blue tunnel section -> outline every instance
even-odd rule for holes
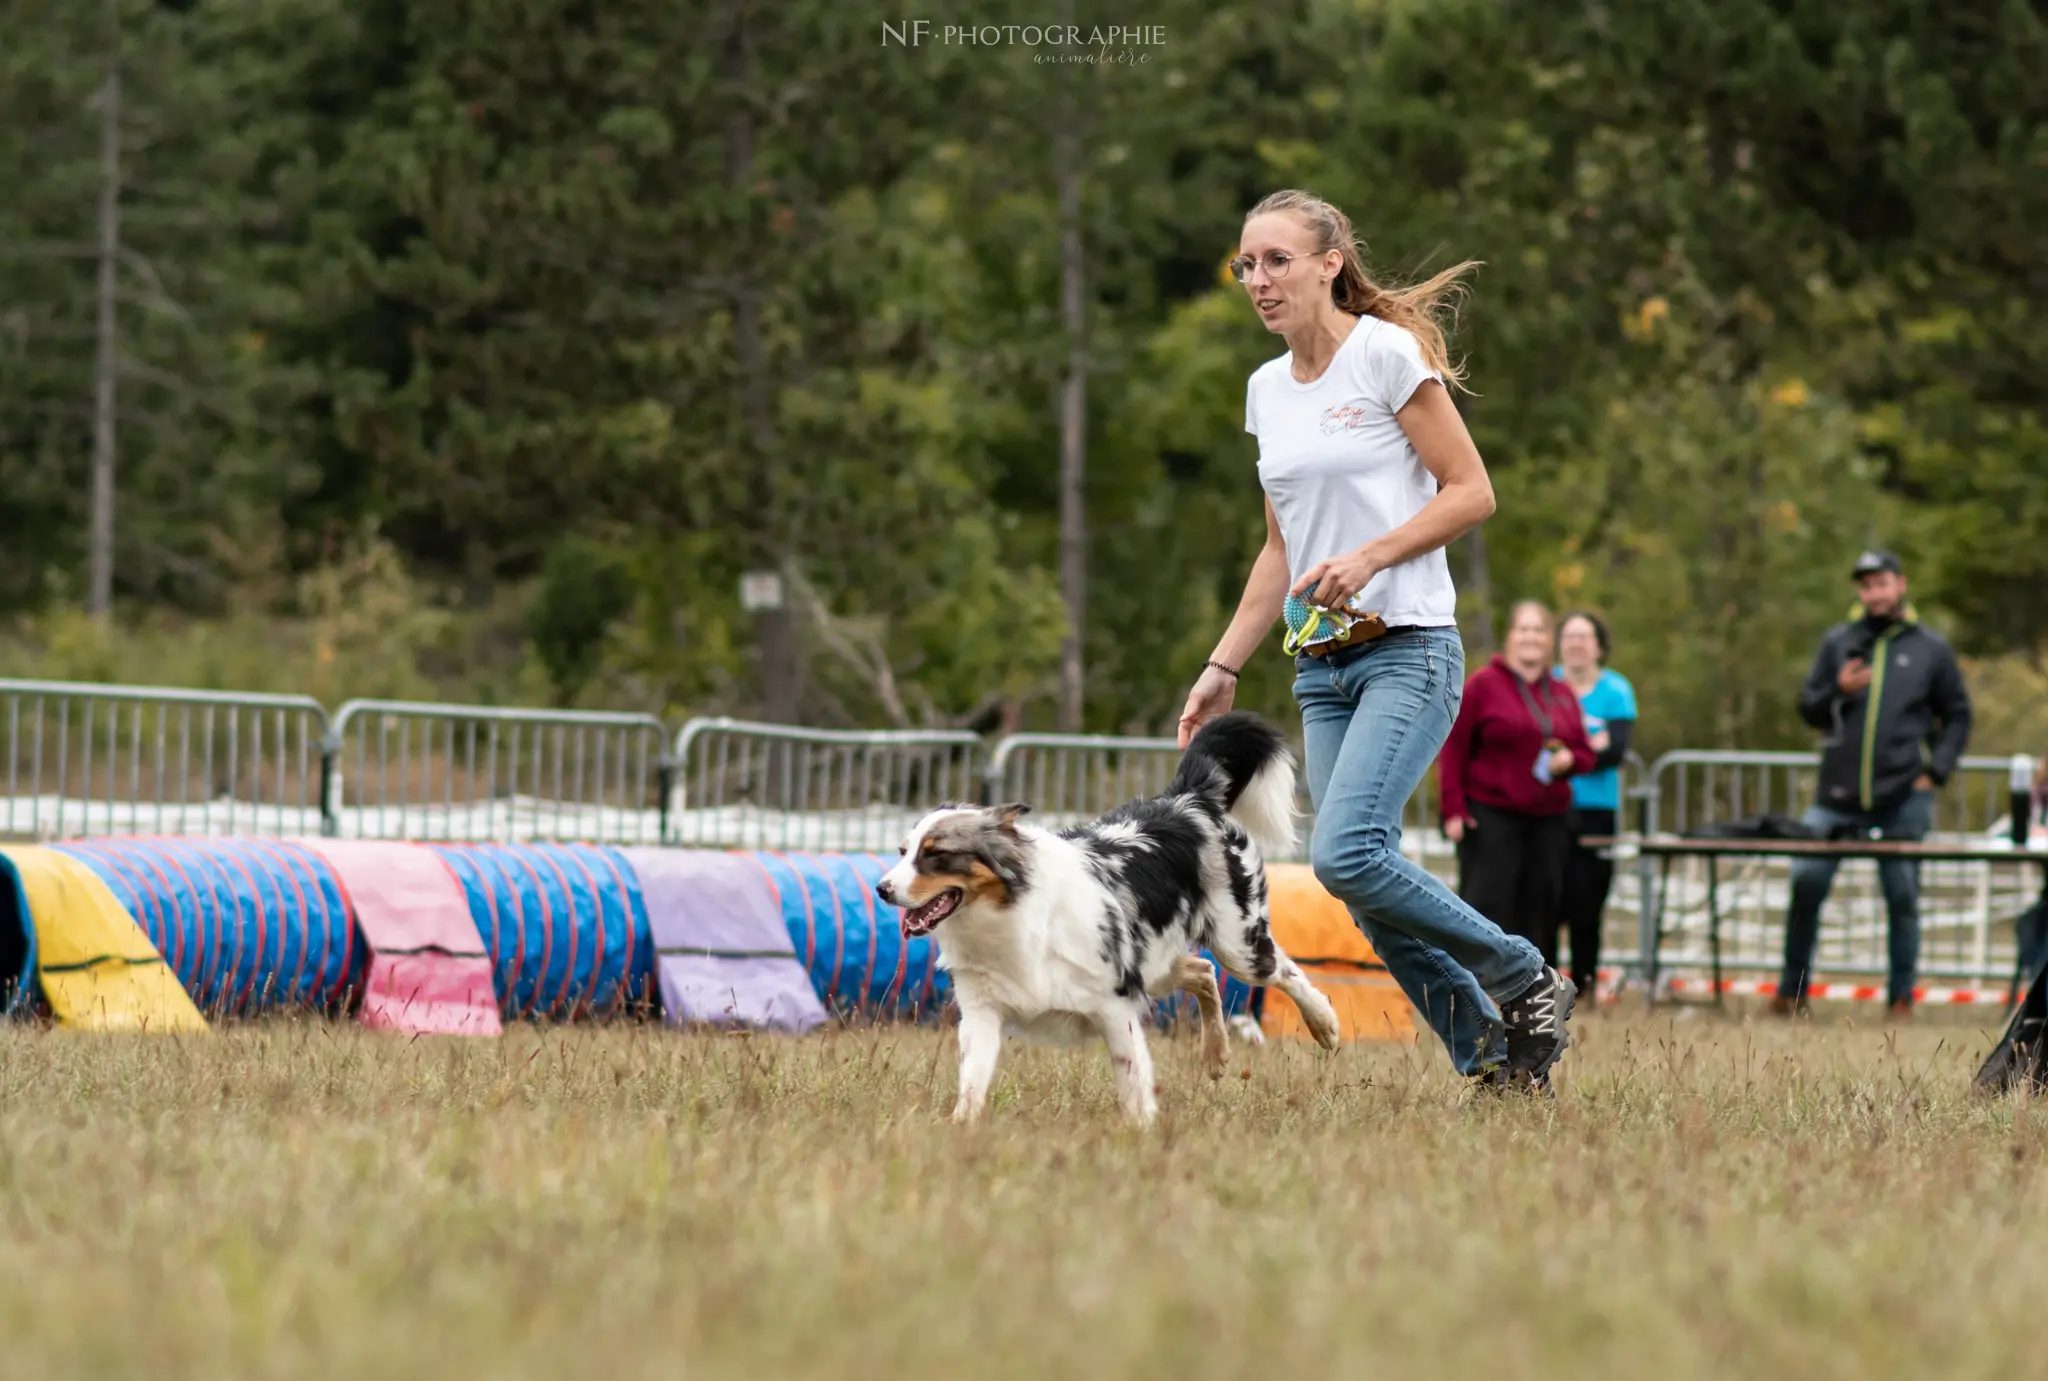
[[[612,1015],[655,1000],[655,948],[637,874],[626,859],[613,849],[579,845],[432,845],[461,886],[493,968],[495,990],[504,1017],[559,1019]]]
[[[324,1006],[344,1001],[359,979],[366,951],[357,938],[343,889],[333,869],[309,849],[291,842],[250,839],[103,838],[52,845],[95,871],[142,928],[198,1007],[211,1015],[243,1015],[271,1008]]]
[[[950,997],[950,980],[937,966],[937,948],[930,937],[907,938],[902,934],[899,909],[881,901],[874,888],[895,858],[878,854],[795,854],[757,853],[777,892],[794,949],[828,1012],[869,1017],[919,1020],[935,1015]]]

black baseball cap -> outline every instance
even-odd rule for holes
[[[1903,576],[1902,564],[1895,553],[1881,549],[1867,549],[1859,555],[1851,571],[1852,579],[1860,579],[1867,575],[1886,572]]]

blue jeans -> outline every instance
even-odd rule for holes
[[[1527,991],[1543,972],[1540,954],[1528,941],[1507,934],[1456,896],[1446,884],[1401,854],[1401,812],[1448,736],[1463,694],[1464,652],[1456,628],[1400,630],[1325,658],[1298,657],[1294,693],[1303,713],[1309,786],[1317,814],[1310,858],[1318,881],[1346,906],[1388,970],[1444,1043],[1458,1072],[1469,1075],[1502,1056],[1505,1042],[1498,1007]]]
[[[1807,994],[1822,908],[1839,864],[1839,859],[1806,857],[1795,859],[1791,868],[1791,897],[1787,922],[1785,963],[1779,986],[1780,995],[1802,1000]],[[1887,858],[1879,862],[1879,877],[1888,912],[1889,969],[1888,1002],[1910,1002],[1914,992],[1920,935],[1918,908],[1919,861]],[[1898,804],[1875,812],[1845,811],[1815,804],[1801,818],[1808,827],[1824,833],[1847,826],[1863,837],[1876,828],[1888,840],[1921,840],[1932,826],[1933,792],[1919,789]]]

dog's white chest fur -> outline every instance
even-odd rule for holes
[[[1105,987],[1113,982],[1099,924],[1100,890],[1087,876],[1079,856],[1066,841],[1034,833],[1034,851],[1042,881],[1012,909],[993,915],[965,914],[938,932],[939,963],[951,976],[962,1003],[989,1009],[1001,1017],[1005,1033],[1063,1045],[1100,1037],[1100,1013]]]

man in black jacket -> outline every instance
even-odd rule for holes
[[[1932,825],[1933,790],[1949,779],[1964,751],[1972,718],[1969,699],[1954,653],[1944,638],[1921,624],[1906,600],[1907,583],[1899,559],[1889,551],[1863,551],[1853,566],[1862,616],[1832,628],[1823,639],[1800,695],[1801,715],[1825,735],[1815,801],[1803,821],[1820,836],[1921,840]],[[1801,858],[1793,862],[1784,970],[1773,1006],[1782,1015],[1804,1008],[1821,911],[1838,864],[1835,859]],[[1889,1012],[1902,1017],[1911,1013],[1919,947],[1918,862],[1892,859],[1878,865],[1889,918]]]

